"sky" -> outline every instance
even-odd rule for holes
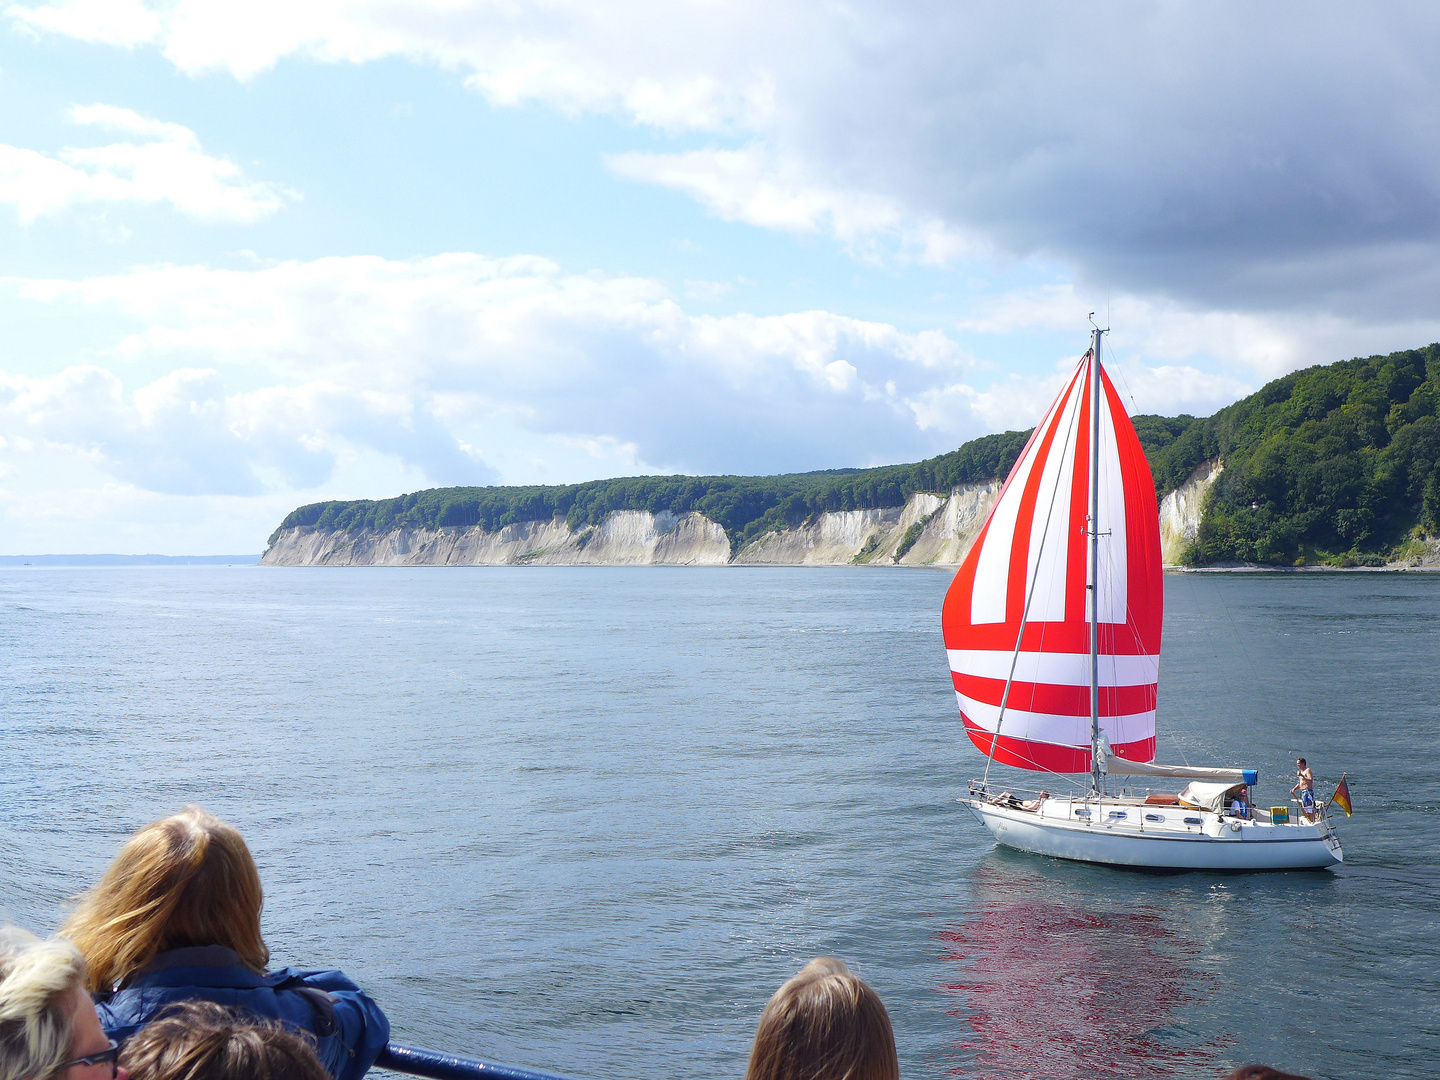
[[[1132,411],[1206,415],[1292,369],[1440,340],[1440,14],[1426,4],[1114,2],[1106,5],[704,0],[665,3],[473,0],[0,1],[0,553],[252,554],[294,506],[461,484],[552,484],[643,473],[756,474],[919,461],[984,433],[1031,426],[1087,344],[1090,312],[1110,328],[1108,362]]]

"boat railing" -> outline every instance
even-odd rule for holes
[[[495,1064],[471,1058],[390,1043],[380,1053],[375,1063],[376,1068],[436,1080],[568,1080],[555,1074]]]

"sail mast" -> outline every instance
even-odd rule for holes
[[[1099,755],[1099,652],[1098,629],[1098,585],[1099,497],[1098,486],[1100,455],[1099,442],[1101,329],[1092,329],[1092,357],[1090,377],[1090,416],[1089,463],[1090,467],[1089,494],[1089,548],[1087,589],[1089,601],[1089,612],[1091,739],[1091,764],[1092,786],[1098,793],[1101,781]]]

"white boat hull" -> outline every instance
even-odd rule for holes
[[[1338,837],[1323,817],[1315,822],[1298,821],[1293,823],[1243,822],[1207,811],[1167,809],[1150,815],[1163,821],[1145,826],[1145,815],[1159,809],[1136,804],[1050,799],[1039,811],[1021,809],[973,796],[959,799],[1001,844],[1022,851],[1070,860],[1146,869],[1253,871],[1325,868],[1344,861]],[[1086,806],[1093,821],[1076,816]],[[1110,816],[1124,810],[1124,820],[1110,820]]]

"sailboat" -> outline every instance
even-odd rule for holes
[[[1251,796],[1259,775],[1253,769],[1164,765],[1154,763],[1164,590],[1157,504],[1151,473],[1133,425],[1100,359],[1104,330],[1095,327],[1087,350],[1020,454],[986,522],[948,589],[942,616],[945,646],[965,731],[987,760],[984,774],[959,801],[1007,847],[1065,859],[1152,869],[1271,870],[1328,867],[1344,860],[1341,845],[1324,806],[1254,810]],[[1046,787],[1070,786],[1069,794],[992,792],[988,774],[995,763],[1053,775]]]

